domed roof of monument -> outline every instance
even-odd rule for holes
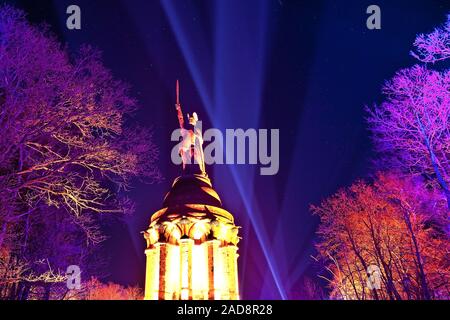
[[[212,187],[210,180],[207,176],[200,174],[190,174],[188,175],[182,175],[175,179],[170,190],[166,195],[163,202],[163,207],[169,207],[187,204],[197,204],[208,205],[218,207],[223,207],[220,198],[217,193]]]

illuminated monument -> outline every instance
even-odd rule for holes
[[[152,215],[149,228],[144,232],[144,237],[147,243],[146,260],[145,299],[150,300],[168,300],[239,299],[237,260],[238,227],[234,223],[234,217],[222,207],[222,203],[206,173],[203,155],[201,131],[195,127],[198,120],[197,115],[188,116],[189,124],[186,129],[179,99],[179,86],[177,81],[177,101],[176,106],[181,133],[183,139],[180,148],[180,155],[182,159],[183,169],[182,175],[175,179],[170,190],[166,195],[163,202],[163,208]]]

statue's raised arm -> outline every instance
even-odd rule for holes
[[[175,104],[177,112],[178,119],[180,128],[183,129],[184,129],[184,119],[181,107],[179,96],[179,82],[177,79],[176,84],[176,104]]]

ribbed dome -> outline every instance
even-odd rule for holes
[[[163,202],[163,207],[170,207],[188,204],[200,204],[213,206],[221,208],[222,206],[221,200],[216,192],[212,187],[211,183],[208,177],[200,174],[192,174],[190,175],[182,175],[175,179],[170,191],[166,195]]]
[[[175,245],[179,243],[180,239],[192,239],[199,243],[213,239],[220,240],[222,244],[231,244],[236,245],[239,240],[238,233],[238,227],[235,226],[233,215],[223,208],[220,198],[213,188],[209,179],[206,175],[200,174],[184,174],[175,179],[170,190],[166,195],[163,202],[163,208],[159,210],[152,215],[149,227],[144,233],[147,243],[147,248],[158,242],[170,243]]]

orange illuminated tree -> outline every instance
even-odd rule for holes
[[[431,190],[425,191],[423,183],[415,179],[401,177],[393,174],[379,174],[372,185],[361,181],[348,188],[339,191],[320,205],[312,207],[313,212],[320,217],[321,222],[318,232],[320,239],[317,245],[320,260],[324,263],[326,273],[325,277],[329,280],[332,298],[343,299],[396,299],[448,299],[450,295],[450,261],[449,257],[450,243],[448,237],[445,233],[446,200]],[[368,271],[375,266],[379,271],[380,288],[374,290],[368,283]]]

